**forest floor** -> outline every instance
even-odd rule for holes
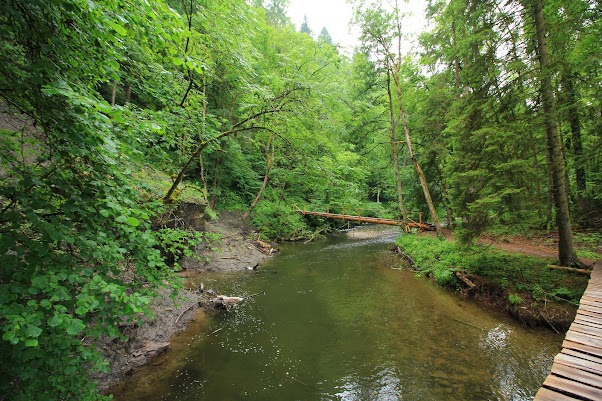
[[[529,273],[519,280],[511,279],[512,274],[508,274],[505,280],[498,279],[499,271],[491,271],[491,268],[482,268],[483,273],[466,272],[465,277],[469,279],[470,287],[463,288],[462,292],[479,303],[510,314],[525,326],[546,326],[557,332],[567,330],[574,318],[580,296],[568,302],[552,292],[547,294],[542,301],[541,294],[537,295],[532,291],[534,287],[558,286],[558,290],[579,294],[587,287],[588,276],[572,272],[556,273],[553,284],[546,265],[555,265],[558,259],[558,236],[554,233],[535,233],[530,235],[490,234],[479,237],[478,244],[484,247],[483,252],[490,248],[497,249],[509,254],[523,255],[543,260],[543,264],[533,264]],[[581,257],[580,260],[588,266],[593,266],[595,259],[602,259],[602,245],[597,234],[579,233],[575,238],[579,256],[584,254],[591,258]],[[453,231],[445,230],[446,239],[455,241]],[[420,236],[436,238],[434,232],[423,232]],[[511,296],[515,296],[521,300],[513,304]]]
[[[536,236],[512,235],[501,235],[485,234],[479,238],[478,243],[482,245],[495,247],[510,253],[514,253],[548,259],[558,259],[558,235],[555,233],[547,233]],[[444,229],[445,235],[448,240],[456,241],[453,231],[448,229]],[[595,260],[587,258],[580,258],[582,262],[589,266],[593,266]],[[436,236],[435,232],[424,232],[420,235],[427,236]],[[595,248],[596,252],[602,254],[602,244]]]
[[[128,337],[128,341],[102,339],[97,344],[109,364],[109,372],[95,377],[103,392],[110,392],[111,388],[126,381],[134,372],[152,361],[169,348],[170,338],[175,334],[181,331],[194,321],[203,320],[205,311],[219,309],[220,305],[215,302],[220,294],[211,289],[203,289],[196,287],[180,290],[176,298],[170,297],[169,291],[165,289],[159,291],[159,296],[153,300],[151,307],[154,317],[143,317],[141,324],[125,324],[119,329]],[[269,256],[260,251],[261,247],[254,239],[256,235],[250,226],[242,223],[239,213],[223,212],[217,221],[203,222],[203,231],[219,235],[220,240],[202,243],[196,250],[196,257],[191,257],[181,262],[183,270],[177,274],[184,280],[184,286],[189,287],[187,283],[189,277],[196,276],[206,271],[219,272],[249,271],[254,269]],[[190,221],[194,220],[194,216],[186,216]],[[238,294],[222,294],[228,296],[235,296]]]

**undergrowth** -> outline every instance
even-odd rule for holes
[[[464,246],[454,242],[441,240],[434,238],[411,235],[404,235],[396,240],[401,249],[415,261],[414,268],[422,274],[434,277],[440,285],[451,287],[456,287],[460,285],[454,275],[454,271],[461,271],[487,278],[497,284],[505,290],[514,293],[529,293],[536,299],[560,299],[577,304],[587,284],[587,277],[548,268],[549,260],[508,253],[482,245],[476,245]]]

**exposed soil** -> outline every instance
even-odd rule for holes
[[[180,291],[174,300],[167,290],[162,290],[150,306],[155,317],[144,317],[142,325],[132,324],[125,325],[119,328],[129,339],[125,342],[106,338],[96,343],[109,363],[110,373],[95,375],[102,391],[108,392],[109,388],[125,380],[134,372],[167,350],[172,336],[181,331],[193,320],[202,319],[206,310],[221,309],[222,305],[218,299],[218,294],[211,289],[194,288]],[[185,205],[180,210],[167,217],[174,222],[187,222],[189,228],[221,235],[221,241],[204,242],[195,249],[196,256],[179,262],[184,270],[179,274],[184,278],[191,273],[196,277],[206,271],[228,272],[254,269],[275,250],[265,249],[270,245],[252,240],[257,237],[252,228],[242,222],[238,213],[226,212],[221,214],[218,220],[211,222],[206,222],[202,215],[202,208],[191,205]]]

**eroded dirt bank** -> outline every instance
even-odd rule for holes
[[[170,339],[174,334],[183,330],[192,321],[203,319],[205,311],[222,308],[224,304],[218,298],[217,289],[195,287],[180,291],[176,297],[171,296],[168,290],[160,290],[159,295],[151,304],[154,317],[144,317],[142,325],[130,324],[121,326],[120,331],[129,338],[127,342],[104,339],[97,344],[109,363],[110,372],[95,376],[102,391],[107,392],[109,388],[125,380],[139,368],[149,363],[169,348]],[[193,222],[195,229],[219,235],[221,240],[202,242],[195,251],[196,256],[180,261],[183,269],[179,274],[184,281],[189,274],[197,275],[207,271],[218,272],[251,271],[257,268],[261,262],[275,251],[267,248],[265,243],[256,241],[257,237],[252,228],[242,222],[238,213],[221,213],[219,220],[212,222],[206,222],[196,216],[192,216],[196,212],[186,211],[190,216],[183,216]]]

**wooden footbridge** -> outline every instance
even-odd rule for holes
[[[551,372],[536,395],[534,401],[602,401],[602,261],[598,261],[594,266],[588,286],[582,297],[575,319],[566,335],[561,352],[555,357]]]
[[[414,228],[424,231],[435,231],[435,226],[431,224],[422,221],[422,212],[418,212],[418,222],[408,218],[408,221],[404,221],[400,219],[396,219],[380,218],[380,211],[377,212],[377,217],[362,216],[362,209],[358,208],[353,210],[358,214],[345,214],[345,208],[341,208],[341,213],[331,213],[328,207],[325,213],[317,211],[315,206],[312,210],[296,208],[298,212],[304,215],[314,216],[326,218],[335,219],[365,223],[390,225],[394,225],[404,227],[405,231],[407,232]]]

